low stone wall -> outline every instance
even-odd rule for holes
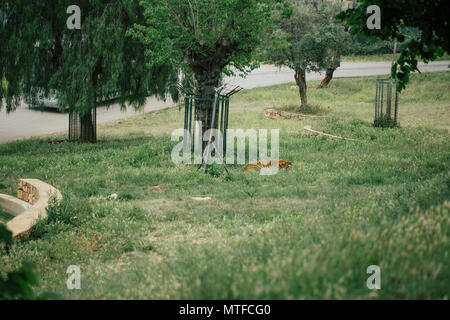
[[[40,197],[39,194],[37,187],[43,183],[43,182],[39,180],[25,179],[21,179],[18,184],[17,197],[21,200],[25,201],[31,204],[33,204],[37,202]],[[45,185],[50,186],[48,185],[44,183]],[[44,186],[45,190],[46,186]]]
[[[58,202],[62,200],[62,195],[56,188],[42,181],[35,179],[22,179],[19,181],[17,194],[19,199],[32,204],[31,207],[7,223],[7,227],[13,234],[13,238],[16,239],[23,238],[28,236],[31,228],[35,225],[38,220],[47,218],[47,214],[46,210],[50,199],[53,195]]]

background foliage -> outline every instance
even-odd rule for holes
[[[338,17],[338,19],[346,22],[352,33],[356,35],[362,34],[370,38],[377,38],[383,40],[391,40],[395,39],[403,45],[400,56],[393,68],[392,75],[400,80],[399,90],[402,90],[408,82],[410,73],[417,70],[418,58],[422,58],[425,62],[434,60],[439,57],[450,51],[450,34],[448,31],[448,19],[450,15],[450,7],[447,0],[421,1],[423,0],[400,0],[396,1],[374,0],[358,0],[358,7],[342,12]],[[366,23],[368,16],[366,13],[367,7],[371,5],[378,5],[381,10],[381,29],[375,29],[371,30],[367,28]],[[404,31],[409,28],[414,28],[420,31],[420,37],[407,37]]]

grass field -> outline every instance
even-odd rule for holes
[[[375,77],[335,79],[328,89],[316,89],[318,82],[310,82],[309,100],[313,110],[325,117],[302,120],[269,120],[264,117],[265,108],[294,109],[299,103],[297,91],[288,84],[245,91],[232,98],[231,128],[280,128],[280,157],[294,162],[294,168],[274,176],[261,176],[256,173],[243,173],[243,166],[230,166],[231,179],[220,166],[214,166],[209,174],[199,173],[193,166],[173,165],[169,156],[175,143],[170,141],[170,133],[183,125],[183,111],[173,108],[99,126],[100,141],[97,145],[49,144],[49,138],[27,140],[0,145],[0,193],[15,194],[18,178],[39,178],[57,187],[63,192],[64,200],[60,206],[50,208],[48,221],[40,221],[28,240],[19,241],[8,254],[0,252],[0,272],[2,276],[19,266],[24,259],[36,263],[42,280],[38,292],[53,291],[65,298],[84,299],[114,298],[123,299],[443,299],[450,297],[450,203],[450,139],[450,72],[413,75],[411,83],[400,99],[400,128],[380,129],[372,127]],[[66,287],[68,265],[80,265],[82,274],[81,290],[69,291]],[[301,131],[305,125],[330,133],[361,141],[356,142],[302,136]],[[381,290],[371,292],[366,286],[368,265],[378,265],[381,269]],[[210,196],[211,201],[193,201],[194,196]],[[107,199],[112,192],[120,195],[116,201]]]

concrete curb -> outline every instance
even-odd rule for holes
[[[19,181],[17,194],[19,199],[32,204],[32,206],[11,220],[6,224],[7,228],[13,233],[13,239],[15,240],[29,236],[30,229],[36,224],[39,219],[47,219],[47,214],[46,210],[50,199],[53,196],[58,203],[62,200],[62,196],[59,190],[46,183],[36,179],[20,179]]]

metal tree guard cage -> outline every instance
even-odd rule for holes
[[[244,89],[238,86],[232,88],[223,94],[217,95],[217,101],[215,101],[214,97],[208,98],[199,97],[187,91],[180,86],[177,87],[185,93],[185,104],[184,131],[190,135],[190,150],[194,153],[195,143],[199,137],[197,137],[197,131],[195,117],[197,110],[203,109],[207,111],[207,120],[213,115],[215,115],[214,127],[221,132],[222,144],[223,145],[222,154],[226,156],[227,134],[229,119],[230,97]],[[185,136],[184,141],[189,141]],[[213,105],[213,108],[209,107]]]
[[[390,79],[377,79],[376,86],[375,113],[375,117],[374,126],[379,127],[393,127],[398,125],[398,93],[397,88],[398,84],[397,80],[389,78]]]
[[[69,113],[69,130],[68,135],[69,141],[79,141],[81,137],[81,121],[79,112],[71,111]],[[97,126],[96,117],[96,107],[92,108],[90,112],[91,112],[92,121],[95,140],[97,136],[96,131],[96,124]]]

